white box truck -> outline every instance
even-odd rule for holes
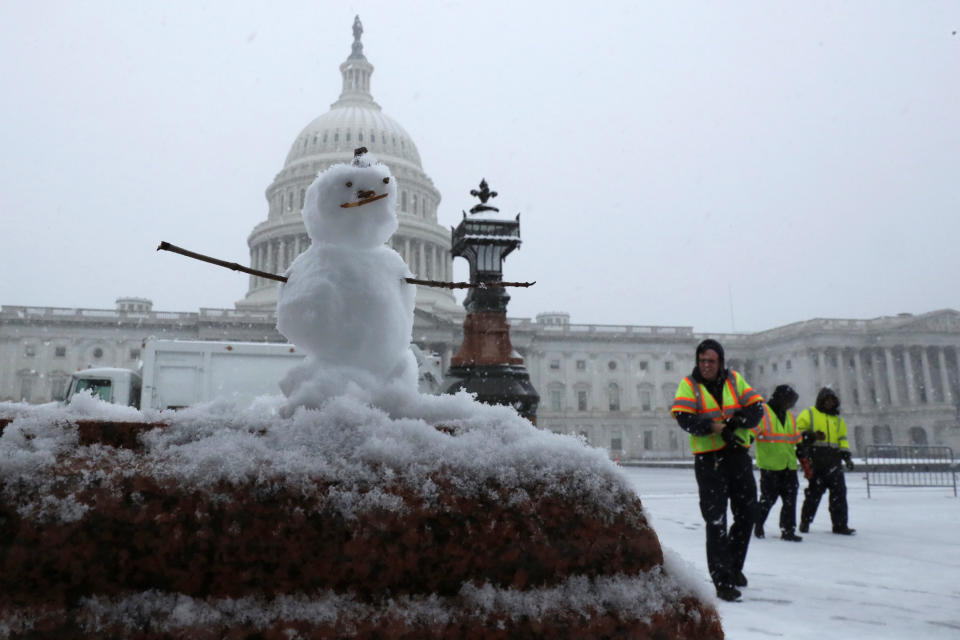
[[[228,398],[244,405],[260,395],[280,395],[278,383],[291,368],[306,356],[293,345],[286,343],[261,343],[173,340],[150,338],[143,343],[141,372],[118,368],[101,368],[80,370],[72,375],[65,397],[69,400],[75,393],[88,389],[106,402],[130,405],[138,408],[175,409],[219,398]],[[414,345],[410,345],[418,363],[420,392],[439,394],[442,369],[440,358],[434,354],[425,354]]]
[[[217,398],[226,398],[247,404],[259,395],[280,395],[278,383],[291,368],[306,356],[293,345],[282,343],[256,343],[205,341],[147,340],[142,351],[142,384],[141,407],[159,409],[181,408]]]

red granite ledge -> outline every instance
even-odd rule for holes
[[[75,522],[41,521],[19,515],[17,504],[38,498],[7,491],[0,509],[0,599],[18,602],[67,601],[82,593],[111,594],[157,588],[197,597],[284,593],[305,589],[354,589],[363,600],[385,593],[453,595],[470,579],[516,589],[554,584],[570,575],[600,576],[615,573],[633,574],[662,564],[662,552],[656,534],[646,523],[638,497],[623,495],[620,512],[612,515],[551,493],[546,487],[526,486],[529,502],[509,505],[510,488],[494,487],[474,497],[453,494],[443,477],[433,478],[440,489],[437,499],[429,506],[411,488],[393,485],[379,489],[404,501],[404,510],[370,509],[349,520],[333,508],[329,494],[336,485],[319,482],[313,495],[304,496],[298,488],[222,485],[211,491],[186,491],[173,482],[137,475],[125,477],[120,486],[85,487],[72,495],[89,510]]]
[[[201,625],[193,624],[170,626],[163,620],[131,620],[124,624],[103,621],[95,628],[90,613],[81,605],[74,608],[58,608],[47,606],[24,608],[0,606],[0,624],[9,624],[15,630],[9,637],[36,640],[84,640],[92,638],[125,638],[129,640],[212,640],[216,639],[259,640],[289,640],[293,638],[348,638],[360,640],[465,640],[474,639],[519,640],[523,639],[580,640],[587,638],[619,638],[637,640],[723,640],[724,634],[716,609],[690,598],[685,598],[664,610],[658,611],[642,619],[626,618],[615,611],[590,607],[581,612],[573,610],[552,611],[538,618],[501,612],[494,613],[471,611],[471,605],[458,598],[437,600],[437,604],[450,613],[442,622],[413,619],[396,610],[390,601],[373,606],[336,612],[336,619],[325,621],[279,616],[262,625],[226,619]],[[23,622],[28,620],[31,628],[23,629]]]

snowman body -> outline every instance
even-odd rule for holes
[[[279,287],[277,312],[279,332],[308,355],[305,361],[290,371],[280,384],[291,411],[298,406],[317,407],[330,397],[351,391],[363,393],[365,399],[372,402],[387,388],[415,393],[417,383],[415,358],[409,348],[412,333],[415,288],[404,280],[412,274],[399,254],[384,244],[396,229],[396,185],[387,167],[361,154],[350,164],[335,165],[320,174],[307,191],[302,214],[312,245],[295,259],[285,274],[288,280]]]

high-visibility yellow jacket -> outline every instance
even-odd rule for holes
[[[697,383],[689,376],[684,378],[680,383],[670,410],[672,414],[687,412],[710,418],[716,422],[721,422],[733,416],[737,410],[763,401],[762,397],[755,391],[737,371],[730,369],[724,384],[722,397],[723,407],[719,406],[716,400],[703,384]],[[723,449],[726,445],[719,433],[711,433],[704,435],[690,435],[690,447],[693,454],[706,453]],[[736,429],[736,435],[748,446],[759,431],[759,425],[752,429]]]
[[[775,413],[768,405],[764,403],[764,417],[760,425],[761,429],[757,437],[756,450],[756,461],[758,468],[762,469],[778,471],[786,469],[797,470],[796,446],[802,436],[799,432],[796,419],[790,411],[786,412],[785,419],[782,423]]]
[[[838,415],[829,415],[818,410],[814,407],[811,407],[801,413],[797,419],[798,431],[812,430],[816,436],[813,444],[814,450],[826,448],[838,450],[849,450],[847,438],[847,428],[843,418]]]

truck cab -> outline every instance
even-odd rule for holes
[[[131,406],[139,409],[142,383],[142,377],[136,372],[128,369],[103,367],[104,368],[91,368],[78,371],[72,374],[65,396],[67,403],[77,393],[88,389],[96,397],[107,403]]]

